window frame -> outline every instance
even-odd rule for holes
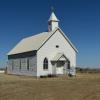
[[[19,69],[21,70],[21,59],[19,59],[20,63]]]
[[[67,61],[68,65],[68,69],[70,69],[70,61],[69,60]]]
[[[14,69],[14,62],[15,61],[11,60],[12,66],[12,72]]]
[[[48,59],[45,57],[43,61],[43,70],[48,70]]]
[[[27,70],[29,71],[30,68],[29,63],[29,58],[27,58]]]

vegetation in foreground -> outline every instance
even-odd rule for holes
[[[10,75],[0,74],[0,100],[100,100],[100,73],[96,73],[88,74],[84,73],[82,74],[77,74],[77,76],[75,77],[70,77],[64,76],[60,77],[46,78],[41,78],[37,79],[32,77],[20,76]]]
[[[100,68],[90,68],[86,67],[88,68],[83,68],[77,67],[76,70],[78,73],[100,73]]]

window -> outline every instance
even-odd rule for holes
[[[20,71],[21,69],[21,58],[20,60]]]
[[[70,69],[70,61],[68,59],[68,69]]]
[[[27,70],[29,70],[29,59],[27,59]]]
[[[59,48],[59,45],[56,45],[56,48]]]
[[[46,69],[48,69],[48,59],[46,57],[43,62],[43,67],[44,71]]]
[[[14,70],[14,67],[13,60],[11,60],[12,70]]]

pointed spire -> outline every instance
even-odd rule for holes
[[[48,21],[48,30],[51,31],[58,27],[60,26],[58,25],[59,23],[58,24],[59,21],[56,16],[54,12],[54,9],[52,7],[52,12],[50,17]]]
[[[53,10],[49,19],[49,21],[59,21],[54,13],[54,12]]]

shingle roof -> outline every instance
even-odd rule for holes
[[[22,39],[8,54],[9,55],[16,54],[20,53],[25,52],[36,50],[42,45],[43,41],[45,41],[45,39],[49,36],[50,32],[44,32],[33,36]]]
[[[76,52],[78,52],[76,48],[75,47],[68,38],[66,35],[65,37],[65,35],[61,30],[60,28],[54,28],[56,29],[50,32],[43,32],[39,34],[25,38],[20,41],[7,55],[11,55],[21,53],[32,51],[37,50],[43,45],[45,44],[45,43],[48,39],[49,38],[53,35],[51,34],[53,34],[59,29],[61,31],[65,38]]]

